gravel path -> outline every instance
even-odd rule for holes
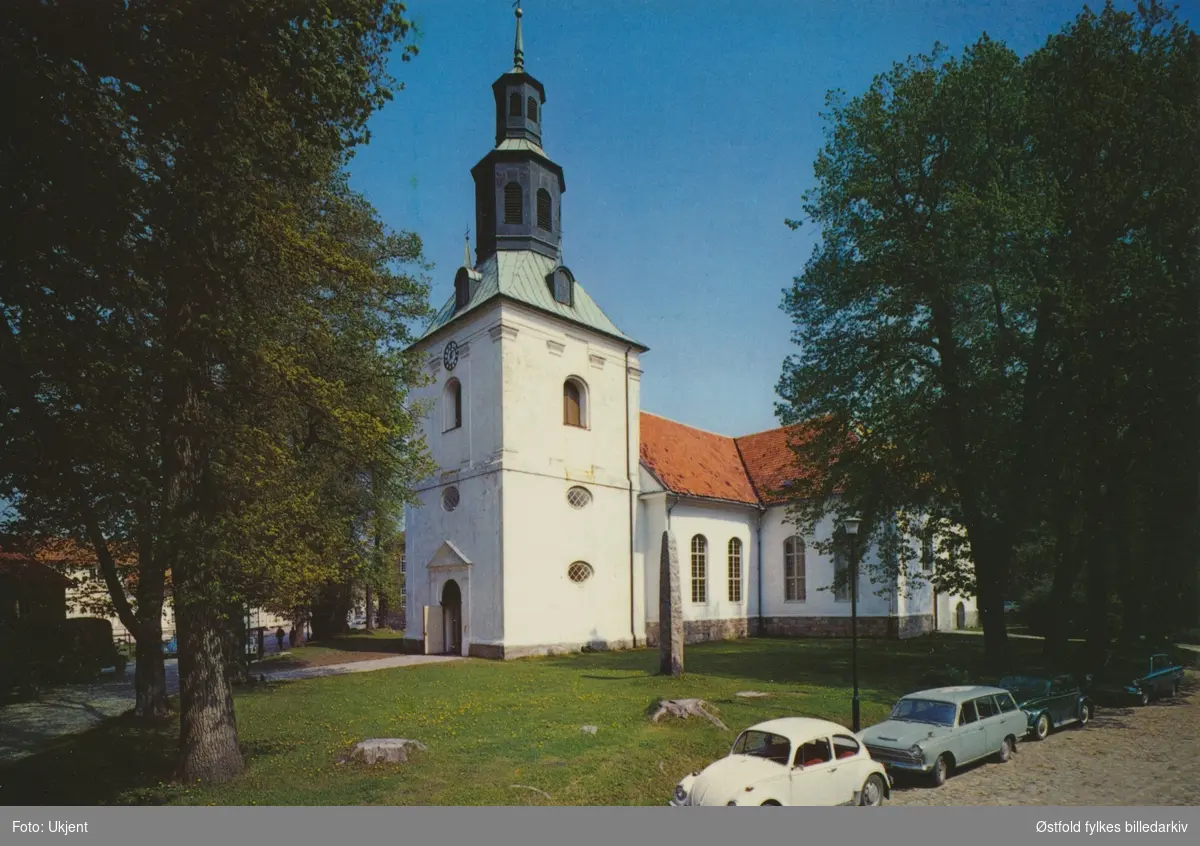
[[[1195,805],[1200,787],[1200,676],[1194,671],[1187,671],[1180,696],[1139,708],[1097,708],[1094,718],[1086,728],[1067,728],[1053,733],[1044,741],[1023,741],[1018,746],[1018,752],[1008,764],[982,763],[958,772],[940,789],[915,780],[901,781],[894,790],[889,805],[1097,805]]]

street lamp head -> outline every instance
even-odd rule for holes
[[[844,517],[841,523],[846,534],[850,536],[855,536],[858,534],[859,528],[862,522],[861,518],[857,516]]]

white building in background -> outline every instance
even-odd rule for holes
[[[671,529],[679,546],[686,632],[690,641],[754,635],[848,635],[850,598],[827,589],[840,562],[814,552],[813,541],[830,535],[829,522],[816,527],[818,538],[802,538],[786,520],[786,502],[773,496],[796,470],[786,428],[730,439],[640,411],[641,356],[649,350],[613,324],[564,264],[560,247],[563,171],[542,149],[543,85],[524,71],[519,9],[514,67],[495,82],[496,146],[475,166],[477,250],[456,273],[454,294],[412,349],[423,356],[433,383],[413,396],[430,407],[423,431],[439,473],[419,486],[420,507],[406,509],[406,636],[410,650],[496,658],[656,643],[658,621],[658,563],[662,531]],[[901,638],[933,630],[936,610],[962,603],[973,620],[975,603],[970,598],[934,598],[928,586],[869,583],[870,550],[866,551],[859,589],[860,634]]]

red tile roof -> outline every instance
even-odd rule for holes
[[[781,503],[788,499],[788,484],[795,480],[809,477],[812,468],[801,467],[791,446],[804,438],[808,431],[803,425],[793,425],[737,438],[736,442],[748,474],[754,485],[760,501],[765,505]]]
[[[5,552],[0,552],[0,575],[10,576],[20,581],[30,581],[67,588],[74,584],[71,580],[50,567],[28,556],[19,553]]]
[[[802,436],[804,426],[784,427],[738,438],[714,434],[642,411],[640,420],[641,462],[669,490],[676,494],[758,505],[774,504],[786,500],[785,482],[805,475],[789,446],[792,438]]]
[[[640,451],[642,464],[666,487],[673,492],[684,495],[726,500],[749,504],[758,504],[758,500],[733,438],[710,433],[642,411],[640,418]]]

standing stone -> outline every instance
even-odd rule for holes
[[[678,552],[674,536],[668,531],[663,531],[660,558],[659,615],[659,628],[660,674],[677,677],[683,674],[684,627],[683,623]]]

